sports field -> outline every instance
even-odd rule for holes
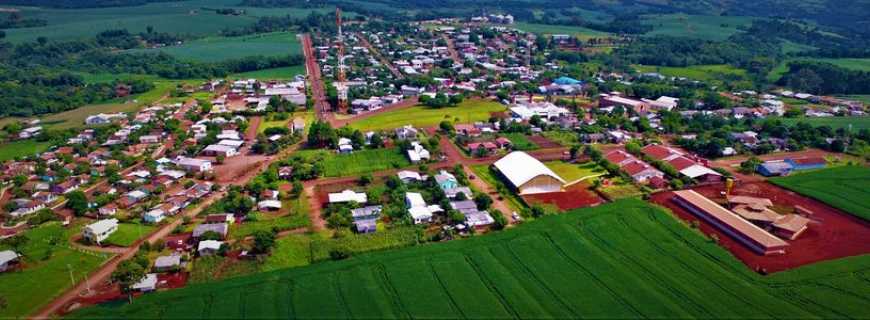
[[[506,107],[496,102],[485,100],[466,100],[456,107],[438,108],[439,109],[419,106],[381,113],[352,123],[350,126],[364,131],[375,130],[386,130],[400,127],[410,124],[417,128],[435,127],[442,121],[448,121],[458,123],[471,123],[477,121],[485,121],[489,119],[492,113],[505,111]]]
[[[0,308],[0,318],[13,318],[31,314],[41,306],[71,286],[70,271],[76,282],[83,281],[85,276],[96,268],[110,256],[104,254],[85,252],[71,248],[66,241],[74,233],[78,232],[81,226],[62,227],[59,222],[50,222],[24,233],[29,240],[20,248],[20,252],[24,257],[24,267],[21,271],[0,273],[0,295],[5,301],[5,308]],[[0,244],[0,250],[13,249]]]
[[[346,260],[284,270],[144,296],[129,304],[119,303],[81,310],[71,316],[81,318],[114,317],[161,318],[471,318],[765,318],[865,317],[870,287],[864,271],[870,264],[870,256],[852,257],[764,277],[750,271],[717,245],[679,222],[668,213],[638,200],[626,200],[566,214],[548,216],[507,231],[471,239],[356,256]]]
[[[870,169],[859,166],[844,166],[803,173],[796,173],[786,177],[771,178],[770,182],[826,203],[841,210],[870,221],[870,189],[867,185],[870,180]]]
[[[339,155],[332,151],[318,150],[306,150],[294,153],[306,158],[313,157],[318,157],[322,159],[320,162],[323,166],[323,177],[333,177],[357,175],[396,168],[405,167],[411,165],[407,157],[396,149],[372,149],[368,150],[361,150],[348,154]]]
[[[286,32],[271,33],[237,37],[209,37],[192,41],[178,46],[172,46],[155,49],[137,49],[130,52],[164,52],[184,60],[204,62],[211,62],[235,59],[251,56],[276,56],[297,55],[301,54],[301,46],[294,33]]]
[[[649,15],[643,16],[642,23],[653,26],[653,30],[645,34],[649,36],[662,35],[667,36],[696,38],[700,39],[721,41],[740,31],[737,27],[744,26],[749,26],[756,17],[727,16],[691,15],[681,14],[664,14],[660,15]]]
[[[783,123],[790,125],[796,124],[800,122],[806,122],[813,126],[829,126],[833,129],[844,128],[848,129],[851,125],[851,129],[855,132],[861,129],[870,129],[870,116],[866,116],[862,117],[825,117],[803,118],[782,118]]]
[[[238,29],[255,23],[260,16],[283,16],[288,14],[299,17],[303,17],[312,11],[326,12],[330,9],[262,8],[238,7],[239,0],[194,0],[153,3],[132,7],[93,8],[83,9],[63,9],[28,7],[14,7],[21,10],[23,17],[43,19],[49,22],[47,26],[31,28],[10,29],[6,30],[7,36],[5,40],[15,43],[27,41],[34,41],[39,37],[45,37],[51,40],[66,40],[90,37],[108,29],[126,29],[132,32],[143,32],[151,25],[156,32],[175,33],[196,36],[215,35],[225,29]],[[247,14],[238,16],[217,14],[211,9],[232,8],[245,10]]]

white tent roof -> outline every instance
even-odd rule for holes
[[[4,251],[0,251],[0,264],[4,264],[14,260],[18,258],[20,256],[15,252],[10,250],[6,250]]]
[[[514,186],[518,187],[538,176],[544,175],[552,177],[565,184],[565,181],[542,163],[524,152],[516,151],[507,155],[493,164]]]
[[[680,171],[680,173],[691,178],[694,178],[709,174],[716,175],[722,175],[717,172],[709,168],[699,165],[693,165]]]

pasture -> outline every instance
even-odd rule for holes
[[[442,121],[447,121],[455,123],[472,123],[476,121],[485,121],[489,119],[492,113],[505,111],[506,107],[496,102],[485,100],[475,100],[473,99],[464,101],[455,107],[437,108],[433,108],[422,106],[415,106],[410,108],[380,113],[354,122],[349,126],[364,131],[373,131],[394,129],[409,124],[417,128],[436,127]]]
[[[289,269],[147,295],[136,299],[133,304],[115,303],[75,311],[73,318],[131,317],[142,318],[204,318],[216,316],[230,318],[674,318],[765,318],[864,317],[870,286],[862,274],[870,263],[870,256],[860,256],[822,263],[765,277],[752,272],[715,243],[681,223],[666,211],[638,200],[624,201],[545,217],[505,231],[464,240],[354,256],[348,259]]]
[[[521,150],[525,151],[538,149],[540,147],[530,140],[525,134],[521,133],[509,133],[502,135],[506,138],[511,141],[512,149],[517,150]]]
[[[5,308],[0,308],[0,318],[10,318],[21,317],[31,314],[44,304],[48,302],[71,286],[70,271],[76,282],[83,281],[86,275],[97,268],[104,261],[108,259],[108,255],[97,253],[84,252],[74,249],[67,244],[67,239],[81,228],[74,226],[65,229],[59,222],[49,222],[24,233],[29,240],[19,250],[24,257],[22,270],[0,273],[0,296],[6,300]],[[0,250],[13,249],[0,244]]]
[[[322,164],[323,168],[322,176],[327,177],[334,177],[358,175],[368,173],[409,166],[411,164],[407,157],[397,149],[369,149],[365,150],[357,150],[350,154],[337,154],[333,151],[319,150],[306,150],[295,153],[295,155],[299,155],[306,159],[320,159],[318,162]]]
[[[862,117],[824,117],[802,118],[781,118],[782,122],[788,125],[794,125],[800,122],[804,122],[814,126],[829,126],[833,129],[846,128],[848,129],[851,125],[851,129],[855,132],[862,129],[870,129],[870,117],[866,116]]]
[[[148,235],[157,228],[156,227],[134,223],[122,223],[118,225],[118,230],[111,234],[102,244],[124,247],[130,246],[140,239]]]
[[[177,46],[171,46],[154,49],[136,49],[129,52],[146,53],[163,52],[183,60],[202,62],[215,62],[252,56],[281,56],[301,54],[301,46],[294,33],[288,32],[270,33],[236,37],[208,37],[191,41]]]
[[[870,71],[870,58],[798,58],[794,59],[789,59],[782,62],[770,71],[767,77],[767,81],[776,81],[789,71],[788,63],[795,61],[811,61],[828,63],[847,69],[861,71]]]
[[[843,166],[833,168],[816,170],[803,173],[795,173],[789,176],[772,178],[769,181],[775,184],[820,201],[866,220],[870,220],[870,202],[866,201],[870,198],[870,191],[867,187],[867,183],[870,179],[870,169],[859,166]]]
[[[753,17],[731,16],[694,15],[678,14],[662,14],[658,15],[648,15],[642,16],[642,23],[652,26],[653,30],[644,35],[655,36],[659,35],[666,36],[696,38],[700,39],[721,41],[726,39],[736,33],[741,32],[738,27],[751,25],[751,21],[758,18]]]
[[[126,29],[132,32],[145,32],[148,26],[152,26],[156,32],[165,32],[197,37],[217,34],[223,29],[236,29],[252,25],[260,16],[279,16],[290,15],[302,18],[312,11],[326,12],[330,9],[264,8],[238,7],[238,0],[194,0],[154,3],[131,7],[92,8],[82,9],[63,9],[28,7],[17,7],[24,17],[48,20],[48,26],[5,30],[7,34],[6,41],[17,43],[35,40],[41,36],[52,40],[66,40],[90,37],[108,29]],[[237,16],[217,14],[213,9],[232,8],[245,10],[246,14]]]

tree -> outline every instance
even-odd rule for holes
[[[222,238],[222,236],[218,233],[214,231],[207,231],[203,233],[202,233],[199,238],[200,241],[211,240],[215,240],[215,241],[223,239]]]
[[[81,216],[85,214],[88,210],[88,201],[86,196],[84,192],[78,190],[70,192],[66,196],[67,202],[66,207],[72,210],[76,216]]]
[[[747,160],[740,163],[740,172],[745,174],[749,174],[754,173],[756,169],[762,162],[758,157],[753,156],[748,159]]]
[[[121,262],[111,276],[112,281],[118,283],[122,291],[128,294],[128,299],[131,304],[132,302],[132,286],[141,281],[146,276],[146,270],[139,264],[132,260],[126,260]]]
[[[373,179],[372,175],[370,173],[366,173],[368,174],[361,175],[359,179],[359,183],[362,185],[369,185],[371,182],[372,184]]]
[[[252,248],[255,253],[259,253],[263,254],[267,253],[274,247],[275,241],[275,234],[271,232],[263,230],[258,230],[253,233],[254,243],[253,248]]]
[[[4,30],[0,30],[0,39],[2,39],[6,37],[6,34]]]
[[[490,209],[489,213],[492,218],[493,218],[494,222],[492,226],[492,228],[496,230],[500,230],[507,226],[508,222],[504,215],[500,210],[496,209]]]
[[[486,194],[482,193],[478,193],[478,194],[474,196],[474,201],[477,206],[478,210],[486,210],[490,207],[493,202],[493,200]]]
[[[225,156],[221,154],[220,154],[216,156],[216,159],[215,159],[218,164],[223,164],[225,159]]]

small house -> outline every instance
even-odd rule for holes
[[[0,272],[4,272],[9,270],[17,264],[20,260],[20,256],[16,252],[9,250],[0,251]]]
[[[106,239],[113,233],[118,230],[118,220],[113,218],[114,219],[107,219],[98,221],[87,226],[83,230],[83,238],[87,241],[99,244]]]
[[[225,239],[228,232],[228,223],[218,223],[216,224],[201,224],[196,226],[192,232],[192,236],[194,239],[198,239],[208,232],[212,232],[217,233],[221,239]]]
[[[145,274],[145,277],[131,287],[132,290],[142,292],[150,292],[156,290],[157,286],[158,280],[157,274],[153,273]]]
[[[224,243],[222,241],[212,240],[205,240],[199,242],[197,250],[200,256],[208,256],[213,255],[219,252],[221,247]]]
[[[166,256],[161,256],[157,258],[154,263],[154,267],[153,268],[155,272],[165,272],[177,270],[181,267],[181,256],[176,254]]]

